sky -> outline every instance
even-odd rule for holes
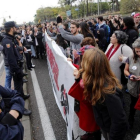
[[[36,10],[42,7],[49,7],[47,6],[52,7],[59,6],[58,4],[58,0],[0,0],[1,1],[0,10],[0,26],[2,26],[3,20],[4,17],[6,20],[7,21],[16,21],[17,24],[23,24],[23,23],[31,21],[31,22],[34,21],[34,15],[36,14]],[[91,1],[97,2],[97,0],[93,0]],[[80,1],[82,0],[78,0],[76,1]],[[108,2],[110,0],[107,0]],[[106,1],[104,0],[101,1]],[[11,18],[8,17],[10,16]]]
[[[0,0],[1,1],[0,12],[0,26],[2,25],[3,19],[4,18],[6,18],[6,21],[16,21],[17,24],[21,24],[25,22],[34,21],[34,15],[36,14],[36,10],[41,7],[45,7],[50,6],[50,7],[59,6],[58,4],[58,0]],[[11,16],[11,18],[8,17]]]

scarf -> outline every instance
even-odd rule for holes
[[[112,45],[106,54],[106,55],[109,61],[110,59],[118,49],[120,46],[120,44],[118,44],[117,48],[116,46],[113,52],[112,51],[112,50],[114,46],[115,45]],[[112,53],[110,56],[111,51]]]

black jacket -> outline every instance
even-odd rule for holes
[[[107,38],[105,37],[105,33],[104,29],[101,28],[97,31],[99,31],[98,38],[99,41],[97,42],[100,49],[104,52],[106,51],[107,45]]]
[[[12,73],[17,72],[15,73],[20,73],[21,71],[20,66],[19,68],[18,61],[22,60],[21,59],[21,57],[16,47],[15,47],[16,45],[14,41],[14,36],[10,35],[11,34],[6,34],[2,41],[2,43],[1,43],[3,47],[4,61],[6,66],[10,66],[10,70]]]
[[[128,38],[127,45],[132,48],[132,45],[134,42],[138,37],[138,32],[134,29],[124,29],[126,30],[122,30],[128,35]]]
[[[43,45],[42,38],[43,40],[42,32],[38,31],[36,38],[37,38],[38,43],[39,47],[45,47]]]
[[[5,88],[4,89],[1,85],[0,87],[0,108],[2,112],[0,114],[0,140],[23,140],[23,134],[24,130],[22,125],[19,119],[21,119],[24,111],[24,101],[21,96],[17,91]],[[16,119],[11,115],[7,112],[9,112],[9,110],[15,110],[19,112],[19,117]]]
[[[125,112],[123,106],[123,97],[122,92],[118,89],[117,89],[115,94],[107,94],[106,93],[104,102],[99,101],[94,107],[93,105],[94,116],[95,114],[95,119],[100,128],[104,131],[109,133],[109,140],[123,140],[124,137],[126,133],[128,126]]]

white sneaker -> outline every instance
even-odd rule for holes
[[[35,68],[35,64],[34,66],[33,64],[31,68]]]
[[[140,140],[140,134],[138,134],[135,140]]]

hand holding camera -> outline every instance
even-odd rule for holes
[[[15,34],[15,39],[18,41],[20,41],[20,36],[16,35]]]
[[[57,18],[57,24],[62,23],[62,17],[59,15]]]

